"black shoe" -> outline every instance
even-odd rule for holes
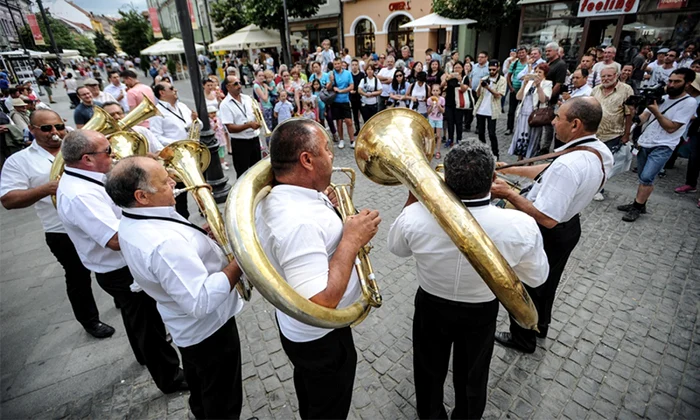
[[[625,212],[629,212],[630,210],[634,208],[634,203],[635,202],[627,204],[618,206],[617,209],[617,210]],[[646,205],[644,205],[640,210],[640,211],[642,214],[646,214]]]
[[[168,394],[172,393],[185,391],[189,391],[189,387],[187,382],[185,378],[184,371],[180,368],[173,387],[163,391],[163,393]]]
[[[541,338],[543,339],[547,338],[548,328],[548,326],[540,326],[538,325],[539,332],[535,335],[537,335],[537,338]]]
[[[640,216],[642,212],[640,209],[633,207],[622,217],[622,220],[628,222],[633,222],[637,220]]]
[[[530,354],[535,352],[535,348],[529,349],[513,341],[512,336],[510,332],[495,332],[495,341],[505,347],[515,349],[515,350]]]
[[[112,336],[116,330],[114,328],[108,325],[98,321],[92,325],[84,327],[87,332],[93,336],[97,338],[106,338]]]
[[[506,133],[504,134],[509,136],[513,134],[513,130],[509,129],[505,132]]]
[[[117,300],[118,299],[114,298],[114,304],[116,309],[121,309],[121,305],[120,304]]]

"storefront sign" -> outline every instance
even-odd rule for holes
[[[27,18],[34,41],[35,45],[45,45],[44,39],[35,15],[33,14],[27,14]]]
[[[610,15],[629,14],[637,12],[640,0],[580,0],[580,5],[578,11],[578,17],[590,17]]]
[[[163,38],[162,32],[161,29],[158,18],[157,10],[155,7],[151,7],[148,9],[150,21],[152,27],[154,38]]]
[[[659,0],[657,9],[679,9],[685,7],[687,4],[687,0]]]
[[[391,11],[406,10],[411,10],[410,6],[410,2],[402,1],[399,2],[389,3],[389,10]]]

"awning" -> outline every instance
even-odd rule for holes
[[[154,44],[140,51],[140,55],[155,55],[159,54],[158,50],[165,44],[169,41],[167,40],[162,39]]]
[[[253,24],[251,24],[228,36],[209,45],[209,51],[221,51],[244,50],[252,48],[264,48],[280,46],[280,35],[279,31],[268,29],[263,29]],[[292,35],[291,36],[290,42],[298,42],[302,38]]]
[[[172,38],[162,45],[159,52],[153,54],[166,54],[164,55],[173,54],[184,54],[185,52],[184,42],[179,38]],[[202,51],[205,49],[203,45],[195,43],[195,49],[198,51]]]
[[[22,56],[26,57],[25,50],[16,50],[12,51],[0,52],[0,55],[5,56]],[[41,58],[45,57],[49,55],[49,53],[45,52],[41,52],[27,49],[26,51],[32,59],[33,58]]]
[[[433,27],[445,27],[457,25],[461,25],[477,23],[477,21],[469,18],[461,19],[452,19],[441,16],[436,13],[432,13],[423,17],[402,25],[401,28]]]

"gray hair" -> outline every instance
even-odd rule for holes
[[[140,159],[150,159],[142,156],[128,156],[120,160],[110,172],[106,174],[105,189],[110,198],[119,206],[125,208],[132,208],[136,202],[135,195],[136,190],[143,190],[154,194],[157,190],[150,185],[150,177],[147,171],[142,168],[139,164]]]
[[[79,162],[84,154],[92,152],[93,148],[92,142],[86,130],[78,129],[68,133],[61,143],[61,152],[66,163],[74,163]]]
[[[582,123],[583,127],[586,132],[593,133],[597,132],[599,126],[603,116],[603,112],[601,104],[594,97],[574,97],[565,102],[569,108],[566,117],[567,122],[578,118]]]
[[[556,51],[558,51],[560,47],[558,43],[556,42],[549,42],[551,43],[546,44],[545,49],[552,49]]]
[[[600,73],[603,74],[601,73],[605,70],[613,70],[614,74],[618,74],[619,72],[617,66],[616,66],[612,64],[608,65],[605,65],[601,68]]]
[[[292,119],[286,121],[278,126],[273,132],[270,141],[270,156],[272,169],[275,176],[283,175],[291,171],[297,166],[301,153],[306,152],[311,152],[314,156],[318,156],[321,151],[318,147],[316,134],[312,129],[320,126],[312,120],[304,119]],[[328,137],[327,131],[323,128],[323,133]]]
[[[495,159],[490,148],[486,144],[476,140],[468,140],[459,143],[446,155],[444,163],[445,169],[445,182],[456,195],[462,199],[480,198],[485,196],[490,190],[495,169]]]

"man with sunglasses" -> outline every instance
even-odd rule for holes
[[[248,95],[242,94],[242,88],[239,78],[233,75],[228,75],[225,80],[228,93],[220,105],[221,122],[228,132],[231,144],[234,168],[238,177],[261,159],[259,131],[260,125],[257,121],[253,110],[258,104]]]
[[[202,124],[198,119],[197,112],[192,110],[186,105],[179,100],[178,91],[172,84],[165,82],[161,82],[154,87],[153,91],[157,101],[156,106],[162,115],[150,118],[150,129],[164,147],[175,141],[187,139],[190,128],[193,123]]]
[[[58,182],[48,180],[53,161],[61,146],[61,139],[67,134],[61,117],[56,112],[47,110],[38,110],[31,115],[29,128],[35,139],[29,147],[14,154],[7,159],[0,174],[0,201],[7,210],[29,207],[33,205],[45,231],[45,239],[49,248],[64,269],[67,293],[75,318],[89,334],[97,338],[105,338],[114,334],[114,328],[100,321],[98,309],[92,293],[90,270],[83,265],[72,242],[66,232],[51,201],[51,195],[56,193]]]
[[[65,169],[56,191],[58,214],[85,267],[94,272],[98,283],[120,306],[127,336],[137,361],[146,365],[156,385],[164,394],[188,389],[177,353],[166,340],[165,327],[157,310],[155,301],[136,285],[120,249],[117,231],[121,217],[121,210],[106,193],[104,186],[104,175],[112,168],[112,152],[109,140],[99,132],[87,130],[75,130],[67,135],[60,146],[65,163]]]

